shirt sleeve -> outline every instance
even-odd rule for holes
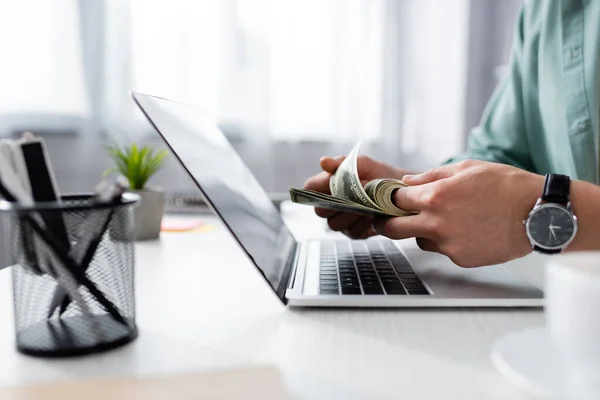
[[[524,19],[525,10],[522,8],[519,15],[512,48],[508,72],[495,90],[485,109],[479,125],[471,130],[468,140],[466,152],[450,159],[445,163],[452,163],[467,159],[473,159],[508,164],[530,171],[533,169],[526,132],[526,122],[524,116],[524,99],[526,98],[523,87],[524,71],[523,53],[525,24]]]

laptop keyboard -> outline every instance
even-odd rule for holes
[[[319,294],[336,295],[428,295],[429,293],[404,256],[391,241],[322,241],[321,246]]]

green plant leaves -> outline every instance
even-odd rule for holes
[[[148,146],[139,147],[135,143],[128,146],[121,147],[114,145],[107,148],[107,151],[116,166],[105,171],[105,175],[117,172],[126,177],[132,190],[143,190],[147,182],[164,164],[165,158],[168,154],[168,150],[158,150]]]

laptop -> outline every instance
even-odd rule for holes
[[[322,307],[531,307],[542,305],[543,293],[535,285],[512,274],[500,265],[474,269],[462,269],[443,257],[417,257],[413,260],[409,259],[397,242],[388,239],[372,238],[364,240],[318,239],[300,242],[295,239],[263,188],[214,122],[202,111],[174,101],[139,93],[133,93],[134,100],[200,190],[207,203],[228,229],[276,295],[283,303],[291,306]]]

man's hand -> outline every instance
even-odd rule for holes
[[[315,211],[320,217],[327,218],[329,227],[335,231],[340,231],[351,238],[356,239],[363,239],[377,234],[372,227],[373,218],[347,213],[342,213],[326,209],[316,208]],[[395,168],[387,164],[377,161],[365,156],[359,156],[357,160],[358,173],[364,187],[368,181],[379,178],[388,178],[401,179],[408,171]],[[330,178],[345,158],[344,156],[339,156],[334,158],[324,157],[320,160],[320,165],[323,171],[307,180],[303,188],[330,194],[329,182]]]
[[[419,245],[423,250],[439,252],[446,255],[455,263],[464,267],[475,267],[502,263],[528,254],[532,250],[522,223],[543,191],[544,177],[505,165],[469,160],[457,164],[439,167],[419,175],[405,176],[402,181],[411,186],[395,191],[394,201],[397,206],[407,210],[419,211],[418,215],[377,220],[375,225],[377,232],[394,239],[416,237]]]

